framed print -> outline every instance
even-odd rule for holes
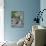
[[[24,27],[24,11],[12,11],[11,14],[11,26],[14,27]]]

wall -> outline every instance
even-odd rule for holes
[[[40,3],[40,7],[41,11],[44,9],[46,9],[46,0],[41,0]],[[44,11],[42,16],[43,18],[43,23],[41,20],[40,25],[45,26],[46,26],[46,19],[45,21],[46,17],[46,11]]]
[[[4,0],[0,0],[0,42],[4,41]]]
[[[4,27],[5,29],[4,30],[5,40],[10,41],[17,41],[21,38],[23,37],[31,30],[32,26],[32,20],[35,16],[36,18],[36,16],[35,12],[39,11],[40,7],[40,0],[5,0],[4,3],[4,7],[5,5],[4,10]],[[12,28],[11,25],[11,19],[10,15],[11,17],[11,12],[12,10],[19,11],[24,11],[24,28]]]
[[[40,0],[40,10],[46,9],[46,0]],[[42,16],[44,20],[42,21],[44,22],[40,21],[40,25],[45,26],[46,28],[46,11],[45,11]],[[46,41],[46,39],[44,40]],[[46,43],[46,42],[45,42],[45,43]]]

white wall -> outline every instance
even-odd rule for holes
[[[4,7],[3,9],[4,5],[4,0],[0,0],[0,42],[4,41]]]

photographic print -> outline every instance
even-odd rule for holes
[[[12,11],[11,14],[11,26],[14,27],[24,27],[24,11]]]

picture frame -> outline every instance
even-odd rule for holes
[[[18,27],[19,28],[20,27],[24,27],[24,11],[12,11],[11,14],[11,27]]]

